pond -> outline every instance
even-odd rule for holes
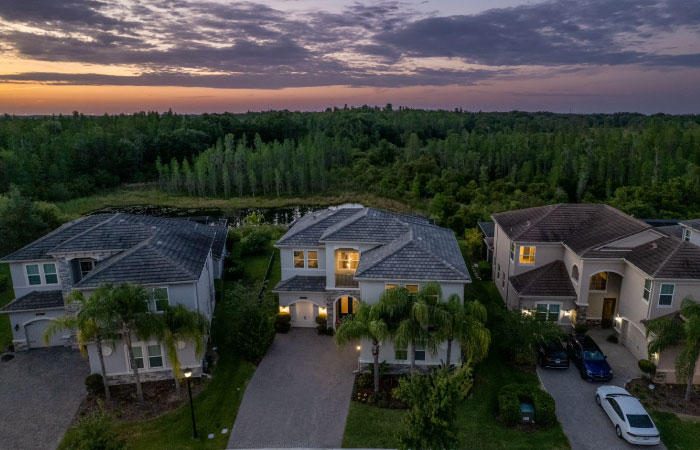
[[[287,225],[296,219],[308,213],[327,208],[323,206],[296,206],[273,208],[228,208],[224,209],[212,208],[183,208],[163,206],[143,205],[108,207],[90,214],[105,213],[124,213],[162,217],[183,218],[187,217],[227,219],[230,227],[237,227],[243,225],[243,219],[255,212],[263,216],[263,223],[277,225]]]

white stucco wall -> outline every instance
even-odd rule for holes
[[[27,345],[25,329],[26,325],[33,322],[54,319],[65,315],[65,311],[62,307],[56,309],[52,309],[29,311],[14,312],[9,314],[10,324],[13,335],[13,342],[16,347],[23,348]],[[62,332],[54,338],[53,345],[63,345],[65,339],[70,336],[70,331]]]
[[[326,250],[322,247],[309,247],[301,246],[299,247],[284,247],[280,248],[281,268],[281,279],[285,280],[297,275],[302,276],[322,276],[326,274]],[[318,268],[294,268],[294,251],[304,251],[306,256],[306,251],[316,251],[318,255]]]
[[[438,347],[438,351],[435,355],[427,351],[425,361],[416,361],[416,365],[421,366],[443,364],[446,360],[447,346],[447,342],[443,342]],[[395,360],[395,349],[392,341],[388,341],[381,344],[379,358],[380,362],[385,361],[390,364],[409,364],[410,360]],[[371,343],[368,341],[362,341],[361,345],[361,349],[359,353],[359,362],[363,364],[373,363],[374,360],[371,351]],[[461,353],[459,341],[453,341],[451,352],[451,365],[459,364]]]
[[[57,284],[48,284],[34,285],[30,286],[26,274],[25,265],[36,264],[40,266],[40,272],[43,274],[41,264],[50,263],[56,264],[57,273],[59,269],[58,261],[50,260],[38,260],[36,261],[27,261],[20,263],[11,263],[9,264],[15,298],[21,297],[32,291],[50,291],[61,290],[61,284],[60,275]],[[43,275],[42,276],[42,283],[43,281]]]

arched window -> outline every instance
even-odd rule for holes
[[[571,276],[574,281],[578,282],[579,280],[579,270],[577,266],[575,264],[572,268],[572,271]]]

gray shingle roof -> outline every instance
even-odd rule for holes
[[[360,211],[360,208],[329,208],[324,210],[310,213],[302,217],[294,222],[288,232],[278,241],[277,245],[305,245],[318,246],[321,235],[331,226],[351,216]]]
[[[597,204],[557,204],[493,214],[493,219],[511,239],[521,242],[562,242],[578,254],[584,256],[588,250],[604,244],[639,232],[652,227],[647,224],[623,213],[618,210],[607,205]]]
[[[326,287],[326,276],[295,276],[280,282],[274,287],[274,292],[324,292]]]
[[[515,291],[522,296],[553,297],[576,297],[576,293],[571,281],[565,265],[562,261],[558,260],[553,262],[509,278],[509,280]]]
[[[639,268],[649,275],[655,278],[690,279],[700,279],[700,248],[692,244],[673,237],[664,237],[634,248],[624,258]]]
[[[486,237],[494,237],[495,230],[495,226],[494,222],[477,222],[477,225],[480,230],[484,235]]]
[[[692,228],[692,229],[700,231],[700,219],[694,219],[690,220],[685,220],[680,222],[680,224],[685,225],[688,227]]]
[[[59,289],[54,291],[32,291],[14,300],[0,309],[0,312],[9,312],[42,309],[64,308],[63,294]]]
[[[668,226],[664,226],[656,227],[655,229],[667,235],[676,237],[680,239],[683,235],[683,231],[684,227],[680,225],[670,225]]]

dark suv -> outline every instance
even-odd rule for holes
[[[582,378],[591,381],[610,381],[613,377],[613,372],[610,366],[606,360],[606,357],[592,338],[586,335],[571,335],[567,341],[566,348],[569,357],[578,368]]]
[[[564,369],[569,367],[569,359],[563,345],[559,339],[548,341],[542,340],[538,342],[537,349],[537,359],[539,366],[547,368],[560,368]]]

